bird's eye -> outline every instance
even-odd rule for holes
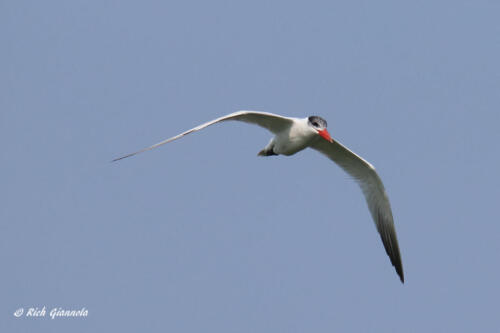
[[[319,124],[317,122],[313,122],[312,125],[315,127],[319,127]]]

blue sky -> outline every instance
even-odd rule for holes
[[[209,1],[3,1],[0,5],[0,114],[1,164],[0,255],[2,266],[0,329],[4,332],[85,332],[89,331],[214,332],[461,332],[498,330],[500,228],[497,211],[500,195],[499,167],[500,43],[499,3],[491,1],[342,1]],[[330,134],[376,166],[391,199],[407,282],[402,286],[387,257],[358,187],[332,162],[310,149],[291,157],[258,158],[256,154],[272,136],[261,128],[235,122],[216,125],[163,147],[114,164],[109,160],[149,145],[211,119],[241,109],[251,109],[299,117],[319,115],[328,120]],[[88,318],[15,318],[15,309],[37,307],[89,310]]]

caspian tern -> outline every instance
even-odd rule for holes
[[[312,148],[322,153],[338,165],[358,183],[365,197],[369,209],[386,251],[400,279],[404,284],[404,276],[401,258],[390,203],[383,184],[374,167],[368,162],[338,142],[332,139],[327,129],[327,122],[319,116],[312,116],[305,118],[291,118],[265,112],[249,111],[238,111],[205,123],[191,129],[180,134],[138,151],[115,159],[113,161],[120,160],[157,147],[170,142],[219,122],[230,120],[236,120],[258,125],[270,131],[275,135],[270,141],[267,146],[258,153],[259,156],[284,155],[290,156],[308,147]]]

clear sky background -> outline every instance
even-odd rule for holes
[[[0,113],[1,167],[0,252],[1,272],[0,331],[5,332],[363,332],[492,332],[500,329],[499,205],[500,3],[496,1],[4,1],[0,2]],[[407,282],[401,284],[384,250],[359,188],[341,169],[315,151],[307,150],[291,157],[256,157],[272,135],[261,128],[235,122],[216,125],[158,149],[114,164],[108,161],[240,108],[300,117],[319,115],[327,119],[332,136],[374,164],[384,182],[392,204]],[[88,318],[14,318],[15,309],[33,307],[88,309]]]

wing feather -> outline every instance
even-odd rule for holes
[[[197,126],[189,130],[170,138],[135,152],[123,156],[112,160],[114,162],[155,148],[178,139],[186,135],[197,131],[219,122],[230,120],[237,120],[258,125],[266,129],[275,134],[285,129],[293,123],[292,118],[285,117],[271,113],[254,111],[239,111],[232,113],[207,122]]]
[[[404,284],[404,275],[400,252],[395,228],[390,203],[383,184],[374,167],[368,162],[335,140],[331,143],[325,140],[318,140],[310,146],[314,149],[324,154],[338,165],[357,181],[363,192],[371,214],[390,260],[401,280]]]

